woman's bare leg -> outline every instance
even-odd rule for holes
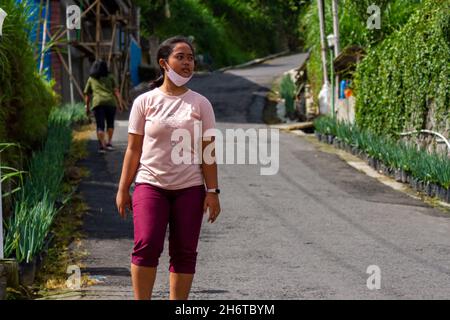
[[[97,131],[97,136],[98,140],[100,143],[102,147],[106,147],[105,138],[105,132],[103,131]]]
[[[107,129],[108,135],[108,143],[111,144],[113,136],[114,130],[114,128],[109,128]]]
[[[194,274],[174,273],[170,271],[170,300],[188,300],[189,293],[192,285]]]
[[[157,271],[157,267],[148,267],[138,266],[131,263],[131,272],[134,295],[135,300],[151,300],[152,293]]]

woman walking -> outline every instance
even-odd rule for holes
[[[215,116],[211,103],[202,95],[189,89],[185,85],[192,77],[194,69],[194,50],[190,42],[184,37],[174,37],[163,42],[158,49],[157,58],[162,74],[153,84],[153,90],[145,93],[136,98],[130,113],[128,132],[128,145],[125,155],[116,201],[120,215],[125,219],[127,210],[132,211],[134,226],[134,245],[131,257],[131,273],[135,299],[151,299],[159,258],[163,250],[166,229],[169,224],[170,288],[170,299],[188,299],[195,271],[198,243],[203,216],[208,209],[209,213],[208,222],[214,223],[220,211],[217,167],[214,157]],[[189,133],[189,146],[200,146],[201,161],[173,161],[178,152],[172,152],[178,146],[173,136],[177,129],[183,129]],[[212,161],[205,161],[202,155],[211,149]],[[135,178],[135,189],[131,200],[129,189]],[[201,123],[200,136],[193,134],[198,123]],[[194,152],[189,152],[187,157],[191,160],[195,157]]]
[[[92,95],[92,109],[96,120],[97,136],[99,144],[98,151],[100,153],[104,153],[108,150],[113,150],[112,141],[114,130],[114,123],[116,110],[117,106],[122,113],[123,109],[121,97],[114,78],[108,71],[106,62],[102,60],[97,60],[92,64],[90,71],[90,76],[87,81],[84,91],[85,96],[86,112],[89,117],[90,111],[91,97]],[[105,142],[105,119],[107,124],[107,132],[108,136]]]

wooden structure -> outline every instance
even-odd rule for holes
[[[139,44],[139,12],[131,0],[64,0],[62,1],[52,1],[52,21],[49,33],[51,40],[55,44],[52,51],[52,77],[61,84],[55,88],[63,96],[63,100],[67,100],[67,90],[71,81],[77,92],[77,97],[82,97],[83,85],[87,79],[90,64],[97,59],[104,59],[108,64],[109,69],[115,77],[119,85],[123,100],[129,102],[130,76],[129,68],[130,62],[130,45],[133,38]],[[71,5],[77,5],[81,12],[81,29],[70,30],[66,29],[66,8]],[[73,66],[69,62],[74,61]]]
[[[353,45],[345,48],[335,59],[333,63],[335,74],[341,78],[339,79],[346,78],[353,78],[353,74],[356,69],[357,64],[362,60],[366,53],[364,49],[359,46]]]

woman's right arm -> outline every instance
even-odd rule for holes
[[[134,179],[140,162],[140,158],[142,153],[142,148],[144,136],[136,134],[128,133],[128,144],[124,159],[120,181],[117,195],[116,200],[117,207],[122,218],[126,218],[126,209],[132,210],[131,197],[129,191],[129,189]]]

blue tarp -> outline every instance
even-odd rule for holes
[[[29,21],[33,23],[33,28],[30,34],[30,42],[35,43],[37,32],[39,8],[40,0],[28,0],[27,3],[30,9],[31,15]],[[45,75],[47,80],[51,79],[51,54],[47,51],[44,55],[44,64],[43,66],[45,71]],[[41,47],[40,45],[42,41],[43,31],[43,23],[40,28],[38,43],[38,49],[40,53]],[[46,8],[45,6],[46,2],[44,0],[42,12],[41,16],[43,22],[44,21]],[[49,6],[49,11],[47,23],[47,29],[49,30],[50,27],[51,11]],[[40,55],[37,60],[37,69],[39,72],[40,62]],[[48,44],[50,40],[49,36],[46,34],[46,43]],[[22,3],[22,0],[17,0],[16,3]]]
[[[138,68],[141,62],[142,51],[139,45],[135,39],[133,38],[131,39],[130,50],[130,71],[131,79],[133,86],[137,86],[140,82],[138,70]]]

